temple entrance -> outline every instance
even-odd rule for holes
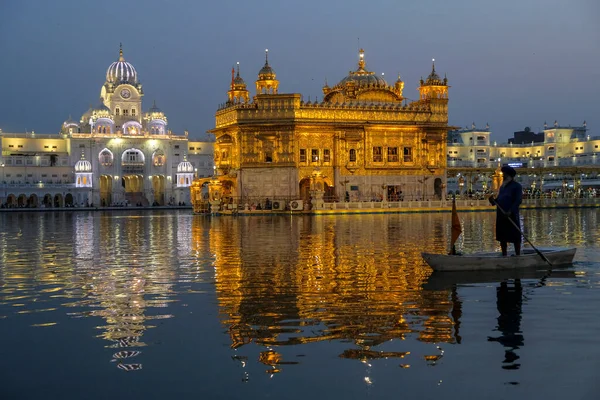
[[[27,207],[33,208],[37,208],[38,206],[38,199],[37,195],[33,194],[28,198],[27,203]]]
[[[68,207],[73,207],[74,203],[74,199],[72,194],[70,193],[68,193],[65,197],[65,206]]]
[[[165,205],[165,177],[162,175],[156,175],[152,177],[152,186],[154,200],[153,198],[153,205],[158,205],[162,206]]]
[[[63,205],[63,198],[61,194],[56,194],[54,197],[54,207],[62,207]]]
[[[299,191],[300,197],[305,203],[308,202],[309,204],[311,198],[310,193],[310,182],[311,182],[310,178],[303,178],[299,183]]]
[[[441,199],[443,194],[442,191],[442,182],[441,178],[436,178],[434,181],[434,193],[437,200]]]
[[[142,175],[127,175],[122,178],[122,186],[125,190],[125,200],[130,204],[136,205],[141,203],[144,207],[148,205],[148,200],[144,197],[143,192],[143,186],[144,184]]]
[[[233,203],[234,201],[233,197],[234,195],[234,190],[235,186],[233,182],[229,180],[224,180],[220,182],[221,184],[221,196],[223,203],[227,204],[229,203]]]
[[[106,175],[101,175],[100,178],[100,203],[102,207],[110,206],[112,202],[112,188],[113,180],[112,176]]]
[[[7,197],[6,202],[6,206],[10,208],[13,208],[17,206],[17,199],[15,195],[11,194]]]
[[[20,208],[26,207],[27,203],[27,196],[23,194],[20,194],[17,200],[17,206]]]
[[[327,182],[324,182],[324,201],[327,202],[335,202],[339,201],[337,194],[335,192],[335,187],[333,186],[329,186]]]

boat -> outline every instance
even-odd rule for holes
[[[435,271],[469,271],[512,270],[556,267],[571,264],[576,252],[576,248],[569,248],[554,247],[550,248],[536,248],[538,249],[529,248],[523,249],[520,255],[503,256],[497,252],[484,252],[469,254],[444,254],[422,253],[422,256],[429,266]],[[543,254],[543,258],[538,252]]]

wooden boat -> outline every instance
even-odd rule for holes
[[[521,255],[503,256],[499,253],[493,252],[458,255],[453,255],[426,253],[422,253],[422,256],[429,266],[436,271],[472,271],[495,270],[511,270],[533,268],[550,268],[549,264],[533,249],[522,249]],[[553,267],[564,265],[572,263],[574,257],[576,252],[576,248],[537,248],[550,262]]]

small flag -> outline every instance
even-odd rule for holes
[[[450,254],[456,254],[455,243],[462,232],[461,222],[458,216],[456,208],[455,197],[453,197],[452,204],[452,215],[451,238],[451,243],[450,247],[451,249]]]

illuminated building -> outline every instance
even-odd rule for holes
[[[168,118],[155,104],[146,112],[142,112],[142,99],[144,95],[137,71],[131,63],[127,62],[121,48],[118,59],[108,67],[97,105],[90,107],[77,122],[70,118],[64,122],[59,134],[13,133],[0,133],[1,155],[0,203],[13,207],[58,207],[87,205],[106,206],[125,203],[146,205],[185,202],[189,204],[189,187],[194,178],[213,175],[213,142],[189,141],[187,131],[182,135],[173,134],[168,128]]]
[[[400,191],[413,196],[441,198],[446,179],[446,137],[448,129],[448,80],[437,75],[434,64],[428,77],[420,81],[418,101],[411,101],[403,94],[404,82],[399,78],[391,85],[381,76],[367,69],[365,55],[361,48],[357,68],[333,86],[324,85],[322,101],[304,101],[300,93],[281,93],[276,74],[267,57],[255,83],[256,95],[251,97],[238,65],[237,72],[233,69],[227,102],[218,108],[214,130],[210,130],[215,136],[215,164],[219,185],[213,194],[217,198],[230,197],[241,204],[267,198],[276,199],[281,208],[296,200],[296,204],[311,203],[313,209],[322,208],[324,202],[343,199],[346,195],[352,199],[381,198]]]
[[[477,129],[474,123],[468,128],[449,132],[447,148],[448,191],[461,191],[460,182],[464,184],[461,192],[491,189],[493,185],[492,181],[495,173],[502,165],[510,165],[517,170],[519,180],[524,184],[524,188],[545,190],[560,189],[574,190],[580,188],[600,187],[600,155],[600,136],[590,136],[585,122],[580,126],[560,126],[556,120],[552,127],[544,123],[544,130],[536,136],[543,136],[543,141],[533,141],[529,143],[501,143],[492,142],[490,129],[488,125],[483,129]]]

